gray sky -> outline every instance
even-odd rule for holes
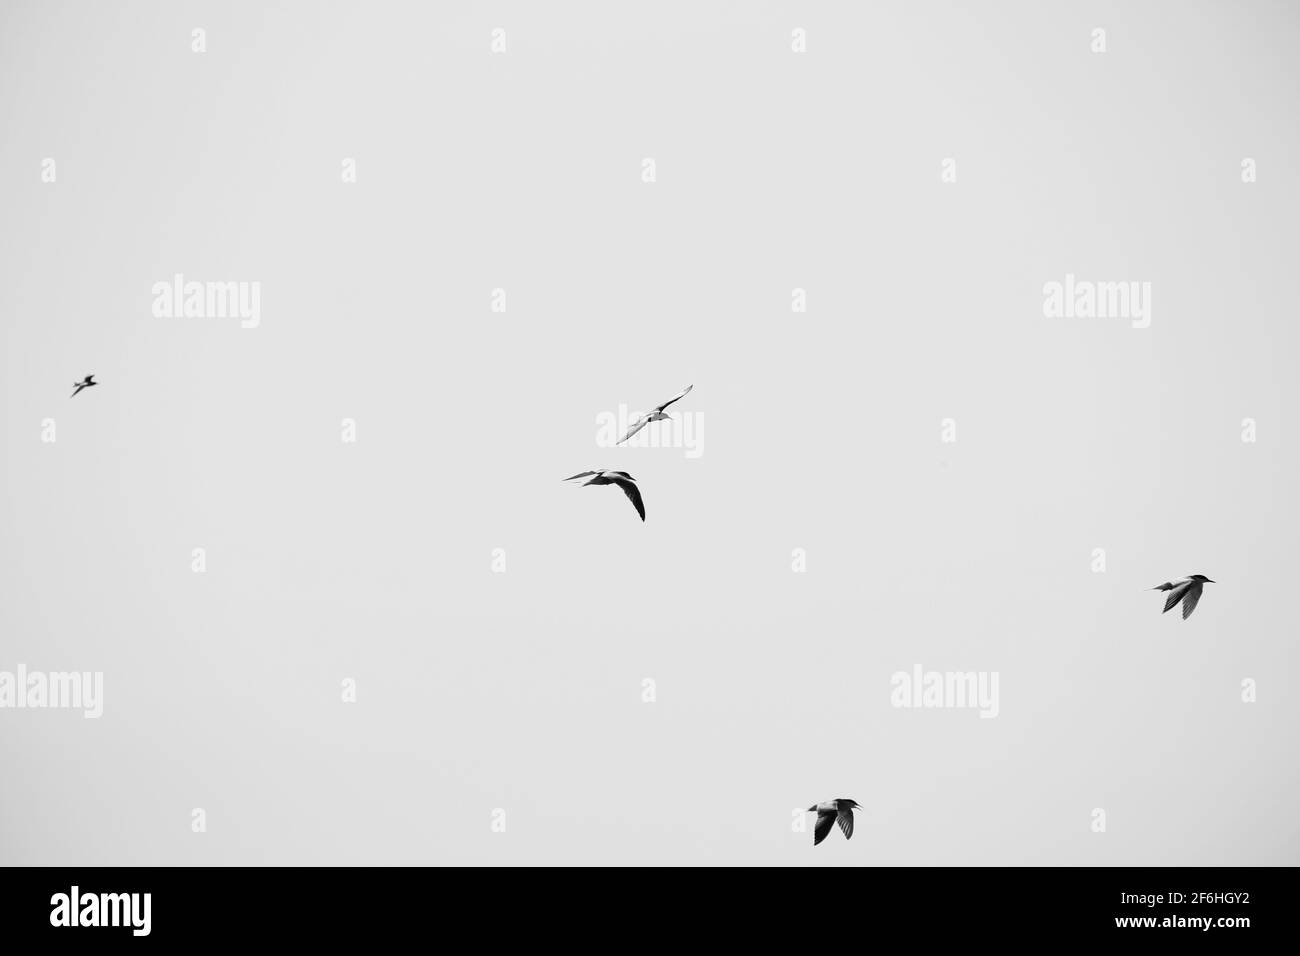
[[[1296,631],[1287,602],[1295,577],[1297,456],[1285,408],[1296,409],[1297,11],[1285,3],[754,3],[367,5],[7,2],[0,12],[0,314],[3,318],[0,670],[103,672],[105,713],[0,708],[0,864],[1297,864]],[[999,713],[891,707],[891,674],[924,670],[999,673]],[[698,458],[679,447],[598,448],[598,416],[655,405],[693,382],[695,390],[670,410],[702,429]],[[152,286],[174,277],[260,284],[260,319],[155,317]],[[1044,284],[1077,281],[1151,283],[1150,320],[1045,317]],[[793,810],[840,795],[863,803],[853,841],[792,831]],[[566,486],[564,476],[599,466],[632,472],[646,497],[644,525],[617,489]],[[1146,588],[1197,571],[1216,580],[1187,622]],[[73,382],[91,371],[101,384],[69,400]]]

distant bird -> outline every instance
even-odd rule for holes
[[[1182,616],[1184,620],[1189,617],[1197,605],[1201,597],[1204,583],[1218,583],[1200,574],[1193,574],[1187,578],[1174,582],[1167,582],[1154,588],[1153,590],[1170,591],[1162,613],[1165,613],[1182,601],[1183,605]]]
[[[645,511],[641,495],[634,478],[625,472],[600,470],[583,472],[565,479],[567,481],[590,476],[590,480],[584,482],[582,486],[616,484],[622,489],[634,506],[642,521],[645,522]]]
[[[100,384],[93,380],[93,375],[87,375],[83,381],[74,384],[75,389],[71,397],[75,397],[82,389]]]
[[[689,385],[672,398],[657,407],[650,412],[643,415],[634,423],[625,436],[615,444],[619,444],[626,441],[652,421],[670,420],[671,416],[664,413],[664,409],[682,398],[693,389],[693,385]]]
[[[820,844],[828,835],[833,824],[837,822],[846,839],[851,839],[854,826],[853,809],[863,809],[854,799],[840,798],[821,803],[808,808],[809,811],[816,811],[818,815],[814,832],[814,846]]]

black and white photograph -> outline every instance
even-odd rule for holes
[[[50,936],[201,938],[161,894],[197,880],[417,881],[438,870],[827,868],[850,898],[869,880],[997,882],[1094,881],[1099,894],[1061,903],[1109,937],[1170,938],[1158,927],[1250,939],[1249,879],[1300,863],[1296,586],[1300,211],[1300,4],[1266,0],[746,0],[406,0],[5,0],[0,5],[0,297],[3,511],[0,515],[0,871],[35,895],[5,916]],[[780,888],[788,902],[809,892],[803,875]]]

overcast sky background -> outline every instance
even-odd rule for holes
[[[0,313],[3,323],[0,669],[103,671],[105,713],[0,709],[0,864],[1292,864],[1299,862],[1297,747],[1295,405],[1299,12],[1287,3],[502,3],[472,4],[23,3],[0,7]],[[999,672],[999,715],[891,707],[890,675],[923,669]],[[596,447],[598,415],[657,404],[692,382],[696,389],[671,411],[696,416],[703,450]],[[177,273],[196,280],[261,282],[261,322],[154,317],[151,287]],[[1151,321],[1043,317],[1043,284],[1078,279],[1152,283]],[[841,795],[863,803],[853,841],[792,830],[792,810]],[[1198,571],[1215,579],[1191,619],[1165,613],[1152,585]],[[604,466],[640,479],[646,523],[615,488],[575,488],[560,478]],[[357,183],[340,182],[343,158],[356,158]],[[102,383],[69,400],[86,372]]]

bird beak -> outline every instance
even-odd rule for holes
[[[1211,579],[1207,579],[1207,583],[1218,583]]]

